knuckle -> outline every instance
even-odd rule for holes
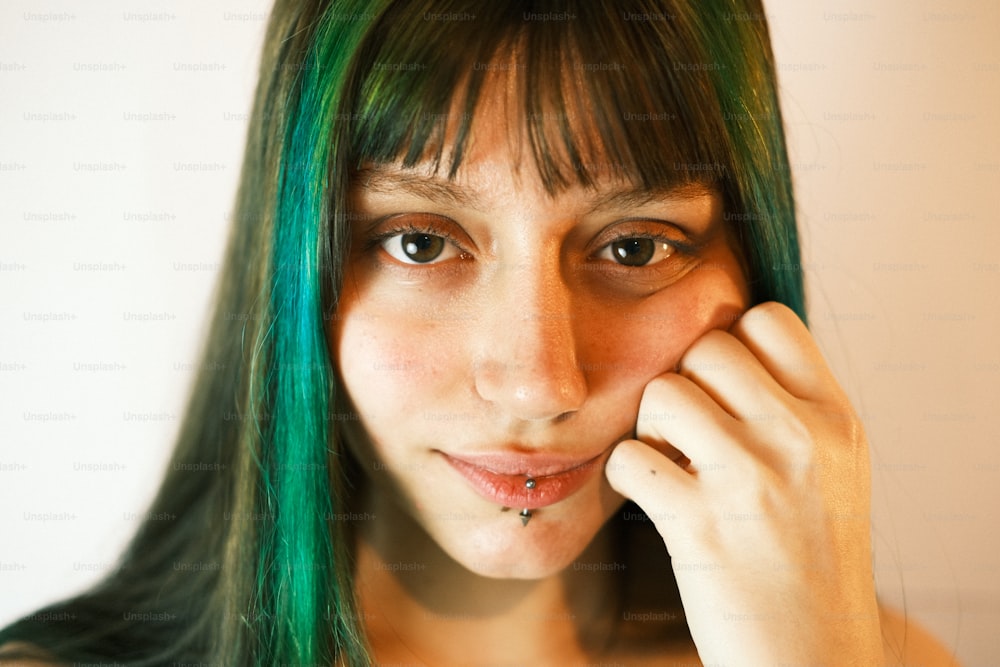
[[[787,325],[793,322],[800,322],[798,315],[786,305],[775,301],[769,301],[757,305],[746,311],[743,315],[734,325],[731,330],[739,335],[753,338],[765,331],[772,328],[777,324],[778,326]]]
[[[656,428],[657,424],[675,419],[678,406],[684,402],[683,396],[685,379],[674,373],[670,373],[656,377],[646,385],[640,400],[637,420],[639,429]]]
[[[666,400],[678,395],[682,392],[682,386],[685,380],[675,373],[666,373],[655,378],[648,383],[643,392],[640,407],[647,402]]]
[[[696,375],[705,370],[710,369],[723,362],[731,356],[729,351],[734,339],[729,333],[717,329],[713,329],[705,333],[690,346],[681,358],[678,364],[679,371],[686,376]]]
[[[747,315],[752,315],[749,320],[757,319],[765,321],[774,320],[786,320],[791,319],[798,320],[798,317],[791,308],[782,303],[775,301],[769,301],[757,305],[747,311]]]

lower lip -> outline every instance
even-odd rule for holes
[[[560,502],[580,489],[591,475],[601,467],[599,456],[569,470],[545,476],[533,477],[523,474],[501,474],[456,458],[444,454],[444,458],[460,473],[481,496],[504,507],[524,509],[535,509],[544,507]],[[534,479],[535,486],[529,489],[526,485],[527,479]]]

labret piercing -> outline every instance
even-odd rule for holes
[[[523,527],[526,526],[532,517],[532,513],[529,509],[525,508],[520,512],[519,516],[521,517],[522,525]],[[536,481],[532,478],[528,478],[525,483],[525,487],[530,491],[536,487]]]

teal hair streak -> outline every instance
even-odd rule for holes
[[[721,0],[716,3],[717,20],[703,23],[707,30],[721,22],[731,22],[735,28],[723,36],[708,36],[701,40],[709,50],[707,61],[721,65],[712,77],[735,158],[734,179],[739,198],[728,213],[731,225],[743,242],[749,266],[751,297],[754,303],[770,300],[780,301],[791,308],[806,322],[806,306],[791,175],[774,77],[762,74],[774,70],[773,56],[760,25],[754,24],[764,21],[763,13],[748,12],[746,7],[732,0]]]
[[[657,0],[610,4],[585,0],[567,8],[589,19],[564,23],[523,21],[522,12],[567,10],[553,0],[476,3],[476,22],[424,21],[425,12],[466,12],[463,0],[411,2],[376,0],[276,0],[264,49],[234,228],[214,324],[203,359],[226,370],[201,372],[177,443],[176,462],[218,461],[226,475],[193,475],[173,465],[148,514],[178,516],[178,521],[146,520],[116,570],[92,589],[0,629],[0,645],[16,640],[42,647],[66,665],[116,660],[129,664],[369,665],[354,597],[345,522],[347,475],[329,412],[340,404],[325,338],[326,315],[335,309],[344,247],[344,197],[349,169],[366,161],[399,160],[411,165],[430,155],[457,170],[461,155],[443,154],[447,115],[456,101],[471,113],[485,76],[474,64],[508,56],[505,45],[523,49],[522,121],[537,140],[531,150],[548,189],[589,184],[585,162],[610,158],[631,179],[653,185],[706,176],[678,164],[721,164],[728,225],[739,239],[754,302],[777,299],[805,316],[791,180],[762,8],[758,0],[706,0],[673,3]],[[629,64],[619,73],[558,77],[559,67],[577,56]],[[650,24],[612,20],[624,3],[635,13],[666,11],[686,20]],[[639,125],[622,117],[635,111],[677,116],[683,126]],[[149,609],[171,614],[170,624],[123,619],[126,609]],[[169,563],[224,562],[222,570],[180,575]],[[687,76],[672,71],[677,63],[718,63],[724,67]],[[377,63],[433,63],[432,69],[396,72]],[[567,121],[575,113],[586,121],[591,100],[594,117],[580,128]],[[224,316],[232,313],[247,316],[241,325]],[[471,124],[469,120],[457,135],[459,147]],[[565,82],[572,95],[552,95]],[[0,662],[20,651],[8,648]],[[241,421],[227,417],[234,406]],[[587,141],[592,127],[601,137]]]
[[[260,506],[268,520],[262,533],[256,597],[268,614],[260,636],[257,664],[329,664],[335,645],[345,650],[344,664],[367,664],[362,641],[354,632],[351,620],[356,617],[350,583],[336,580],[335,560],[348,558],[342,528],[335,517],[346,510],[330,467],[330,414],[333,404],[333,378],[326,345],[323,288],[332,279],[329,260],[331,242],[340,243],[336,230],[331,233],[331,197],[343,190],[344,173],[331,164],[330,156],[341,154],[336,117],[346,85],[344,76],[373,15],[370,2],[340,3],[337,14],[326,11],[300,68],[297,95],[288,114],[280,168],[271,259],[273,265],[270,304],[272,325],[268,333],[272,358],[265,383],[270,411],[266,432],[268,443],[261,454],[262,475]]]
[[[334,563],[347,557],[344,538],[333,535],[341,526],[330,518],[345,510],[337,477],[330,472],[330,420],[334,383],[326,345],[323,288],[336,280],[329,257],[343,256],[342,215],[331,202],[343,201],[347,181],[348,127],[338,117],[352,108],[348,95],[351,58],[365,52],[361,41],[382,9],[362,0],[343,4],[323,16],[305,58],[297,60],[299,80],[286,117],[271,257],[273,265],[270,306],[273,319],[267,348],[272,356],[265,385],[270,418],[266,423],[267,444],[261,454],[262,476],[260,506],[263,516],[274,517],[263,526],[256,598],[269,615],[260,621],[257,663],[317,664],[330,662],[333,645],[342,647],[347,664],[367,664],[363,641],[356,636],[352,619],[357,618],[349,581],[336,579]],[[790,173],[781,129],[776,90],[759,69],[771,63],[747,61],[747,53],[760,51],[758,26],[739,24],[701,41],[707,45],[706,61],[726,65],[710,77],[720,101],[733,153],[731,200],[727,210],[745,247],[753,301],[782,301],[804,318],[804,301]],[[718,13],[736,12],[728,1],[718,0]],[[712,24],[702,24],[702,30],[712,31]]]

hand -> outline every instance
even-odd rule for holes
[[[882,645],[871,561],[870,532],[870,480],[867,445],[862,426],[803,323],[785,306],[768,302],[750,309],[728,332],[713,330],[701,337],[684,354],[675,373],[660,375],[645,387],[637,423],[637,439],[620,442],[610,457],[605,471],[612,488],[639,504],[656,526],[669,551],[691,634],[704,664],[737,665],[881,665]]]

